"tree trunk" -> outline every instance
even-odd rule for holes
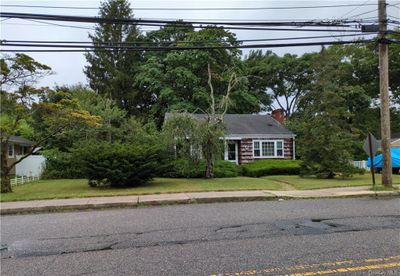
[[[1,142],[1,193],[5,193],[12,192],[11,184],[10,180],[8,164],[7,165],[8,153],[8,143],[6,142]]]
[[[212,153],[209,153],[207,156],[206,161],[207,165],[206,170],[206,178],[214,178],[214,159]]]

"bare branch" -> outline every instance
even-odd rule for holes
[[[215,106],[214,89],[212,83],[212,76],[209,62],[208,64],[208,84],[210,88],[211,107],[211,114],[215,115]]]

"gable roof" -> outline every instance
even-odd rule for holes
[[[294,133],[289,130],[274,119],[270,115],[248,114],[226,114],[224,117],[224,121],[226,128],[226,137],[251,138],[291,138],[295,136]],[[191,114],[197,119],[204,119],[206,115],[202,114]],[[165,117],[166,121],[174,115],[171,113],[166,113]]]
[[[16,144],[18,144],[24,146],[33,146],[35,144],[34,142],[27,139],[19,136],[11,135],[9,138],[9,142]]]

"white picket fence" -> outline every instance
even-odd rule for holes
[[[29,182],[36,181],[40,179],[40,177],[38,176],[17,176],[10,179],[11,185],[12,186],[17,186],[25,184]]]
[[[353,161],[353,165],[357,168],[359,168],[367,170],[370,168],[367,165],[367,161],[363,160],[361,161]]]

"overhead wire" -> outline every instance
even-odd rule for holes
[[[32,19],[24,19],[26,20],[43,24],[56,26],[63,27],[67,27],[81,29],[91,30],[95,30],[95,28],[93,27],[89,27],[79,26],[69,25],[61,24],[50,22],[45,22],[40,20]]]
[[[203,24],[216,25],[249,26],[272,26],[276,27],[281,26],[291,26],[300,27],[304,26],[325,27],[335,27],[339,26],[344,27],[350,27],[344,24],[351,23],[358,23],[358,20],[339,21],[331,20],[325,23],[323,20],[313,21],[299,21],[293,20],[285,22],[278,21],[274,22],[275,21],[245,22],[225,22],[221,21],[217,22],[209,21],[199,21],[193,20],[187,21],[158,19],[160,20],[149,19],[121,18],[110,18],[87,16],[56,15],[46,14],[24,13],[0,12],[0,17],[12,18],[44,20],[49,21],[65,21],[87,23],[100,23],[121,24],[136,24],[140,25],[145,24],[195,24],[199,25]]]
[[[330,8],[353,7],[357,7],[361,4],[339,4],[335,5],[325,5],[303,6],[287,6],[265,7],[200,7],[196,8],[174,7],[135,7],[131,10],[149,10],[153,11],[158,10],[162,11],[167,10],[195,10],[193,11],[202,10],[217,10],[221,11],[226,10],[228,11],[233,10],[280,10],[303,9],[311,9]],[[0,7],[37,8],[46,9],[67,9],[96,10],[100,9],[97,7],[73,6],[58,6],[36,5],[29,5],[7,4],[2,4]],[[368,4],[371,5],[376,5],[374,4]]]
[[[131,42],[107,42],[79,41],[60,41],[38,40],[14,40],[2,39],[0,43],[4,45],[8,43],[21,43],[44,44],[85,44],[108,45],[148,45],[171,44],[177,43],[180,44],[207,43],[230,43],[229,41],[219,40],[212,40],[190,41],[169,41],[147,42],[143,41]],[[297,37],[266,38],[257,39],[253,39],[235,40],[235,43],[253,42],[268,41],[296,40],[318,39],[322,38],[345,37],[364,36],[376,34],[376,33],[365,33],[361,34],[352,34],[332,35]]]
[[[122,19],[78,16],[67,16],[53,15],[37,14],[15,13],[10,13],[0,12],[0,17],[25,19],[47,21],[60,21],[92,23],[107,24],[133,24],[143,26],[151,26],[162,27],[166,25],[177,27],[187,27],[188,24],[197,29],[202,28],[222,28],[236,30],[251,30],[282,31],[295,31],[330,32],[334,31],[347,32],[358,32],[361,30],[353,29],[347,29],[335,30],[329,28],[338,27],[355,28],[352,26],[345,25],[342,23],[340,24],[336,22],[323,22],[321,21],[317,22],[313,21],[309,22],[298,22],[294,21],[288,22],[238,22],[214,22],[192,21],[181,21],[159,20],[135,19]],[[299,27],[297,28],[282,28],[282,26]],[[315,28],[299,28],[304,26],[311,27]],[[323,29],[314,27],[326,27]],[[265,27],[263,26],[275,26],[273,27]],[[356,20],[353,22],[360,22]]]
[[[258,48],[275,48],[290,47],[311,46],[334,45],[354,44],[367,43],[375,41],[371,39],[363,39],[365,40],[343,41],[331,41],[309,42],[291,43],[269,44],[240,45],[234,45],[202,46],[188,46],[180,47],[182,46],[166,47],[135,47],[131,46],[127,47],[117,47],[97,46],[85,47],[85,49],[41,49],[37,50],[27,49],[20,50],[15,49],[7,50],[1,49],[0,52],[66,52],[87,52],[95,50],[102,50],[106,51],[118,49],[122,50],[133,51],[173,51],[196,50],[205,50],[228,49]],[[18,47],[26,47],[22,44],[18,44],[17,48]],[[42,45],[35,45],[41,47],[47,47]],[[50,45],[49,47],[54,47],[54,45]],[[11,46],[17,46],[9,44]]]
[[[344,17],[350,14],[366,4],[371,0],[366,0],[366,1],[362,3],[362,4],[352,9],[351,10],[340,17],[338,18],[341,19],[346,18]]]
[[[349,18],[354,18],[358,17],[362,15],[368,14],[373,12],[377,12],[378,10],[379,9],[376,9],[372,10],[358,14],[354,15],[353,15]]]

